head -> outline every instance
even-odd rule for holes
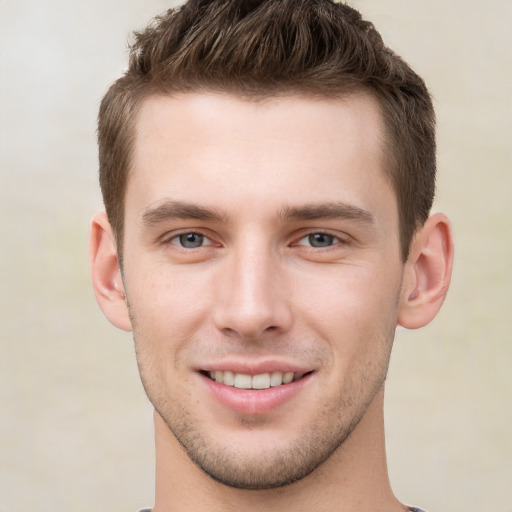
[[[434,190],[435,157],[432,103],[421,79],[384,45],[376,30],[350,7],[327,0],[194,1],[166,14],[135,39],[128,72],[111,87],[101,105],[99,124],[101,182],[107,213],[93,221],[91,252],[95,291],[104,313],[117,327],[134,331],[137,359],[144,387],[157,412],[157,440],[165,436],[181,473],[191,460],[216,481],[245,489],[269,489],[301,480],[318,469],[343,460],[366,460],[358,466],[363,472],[375,464],[375,440],[381,440],[383,388],[396,325],[417,328],[432,320],[443,301],[450,275],[452,249],[448,226],[444,216],[428,216]],[[350,467],[346,478],[359,478]]]
[[[406,260],[413,235],[427,219],[434,197],[436,168],[435,145],[435,118],[431,100],[423,80],[399,57],[386,47],[374,26],[348,5],[327,0],[247,1],[225,0],[221,1],[191,0],[180,8],[169,10],[144,31],[137,34],[131,49],[128,71],[110,87],[101,104],[98,129],[101,188],[108,216],[116,237],[119,254],[122,259],[124,223],[124,196],[130,176],[131,159],[138,115],[145,100],[155,95],[197,91],[223,92],[256,101],[270,97],[297,94],[311,97],[340,98],[357,91],[369,93],[377,100],[385,126],[385,171],[395,192],[399,212],[401,255]]]

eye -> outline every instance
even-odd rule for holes
[[[338,243],[341,241],[336,237],[326,233],[312,233],[302,238],[298,243],[298,245],[307,246],[318,248],[322,248],[329,247],[336,243]]]
[[[180,246],[187,249],[191,249],[198,248],[205,245],[211,245],[211,241],[206,237],[202,234],[193,232],[183,233],[174,237],[171,242]]]

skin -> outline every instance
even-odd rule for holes
[[[117,327],[133,331],[140,374],[147,394],[154,406],[157,455],[157,486],[155,510],[276,510],[405,510],[392,494],[387,477],[382,417],[384,383],[397,323],[415,329],[431,320],[442,303],[449,282],[453,249],[448,222],[443,215],[432,216],[414,238],[408,262],[401,263],[396,197],[383,169],[385,138],[378,102],[364,93],[337,100],[286,96],[255,103],[226,95],[191,93],[185,95],[151,97],[141,109],[125,203],[124,269],[121,277],[114,238],[104,213],[93,220],[91,251],[94,287],[103,312]],[[289,368],[306,376],[285,388],[294,390],[276,405],[269,391],[234,391],[226,404],[215,395],[218,388],[204,373],[215,369],[254,374]]]

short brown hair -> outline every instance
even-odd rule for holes
[[[185,4],[158,17],[144,31],[137,33],[130,52],[129,69],[109,89],[101,103],[98,125],[100,184],[107,213],[117,239],[120,257],[122,253],[125,190],[127,185],[137,114],[143,101],[150,95],[203,90],[222,91],[250,99],[290,93],[327,97],[343,95],[355,90],[366,90],[378,98],[386,128],[386,148],[387,170],[396,194],[400,220],[400,238],[402,257],[406,261],[413,234],[427,219],[434,198],[436,166],[435,145],[435,116],[430,96],[423,80],[399,57],[386,46],[373,24],[363,19],[359,12],[345,4],[327,0],[190,0]]]

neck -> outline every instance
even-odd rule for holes
[[[275,512],[285,510],[344,512],[361,512],[370,510],[403,511],[407,509],[397,501],[390,487],[386,465],[383,418],[383,389],[381,389],[355,429],[331,457],[308,476],[297,482],[282,488],[267,490],[252,490],[236,489],[214,481],[191,461],[159,415],[155,412],[156,469],[156,498],[153,512],[169,512],[186,510],[190,512],[234,512],[242,509],[246,512],[261,511]]]

